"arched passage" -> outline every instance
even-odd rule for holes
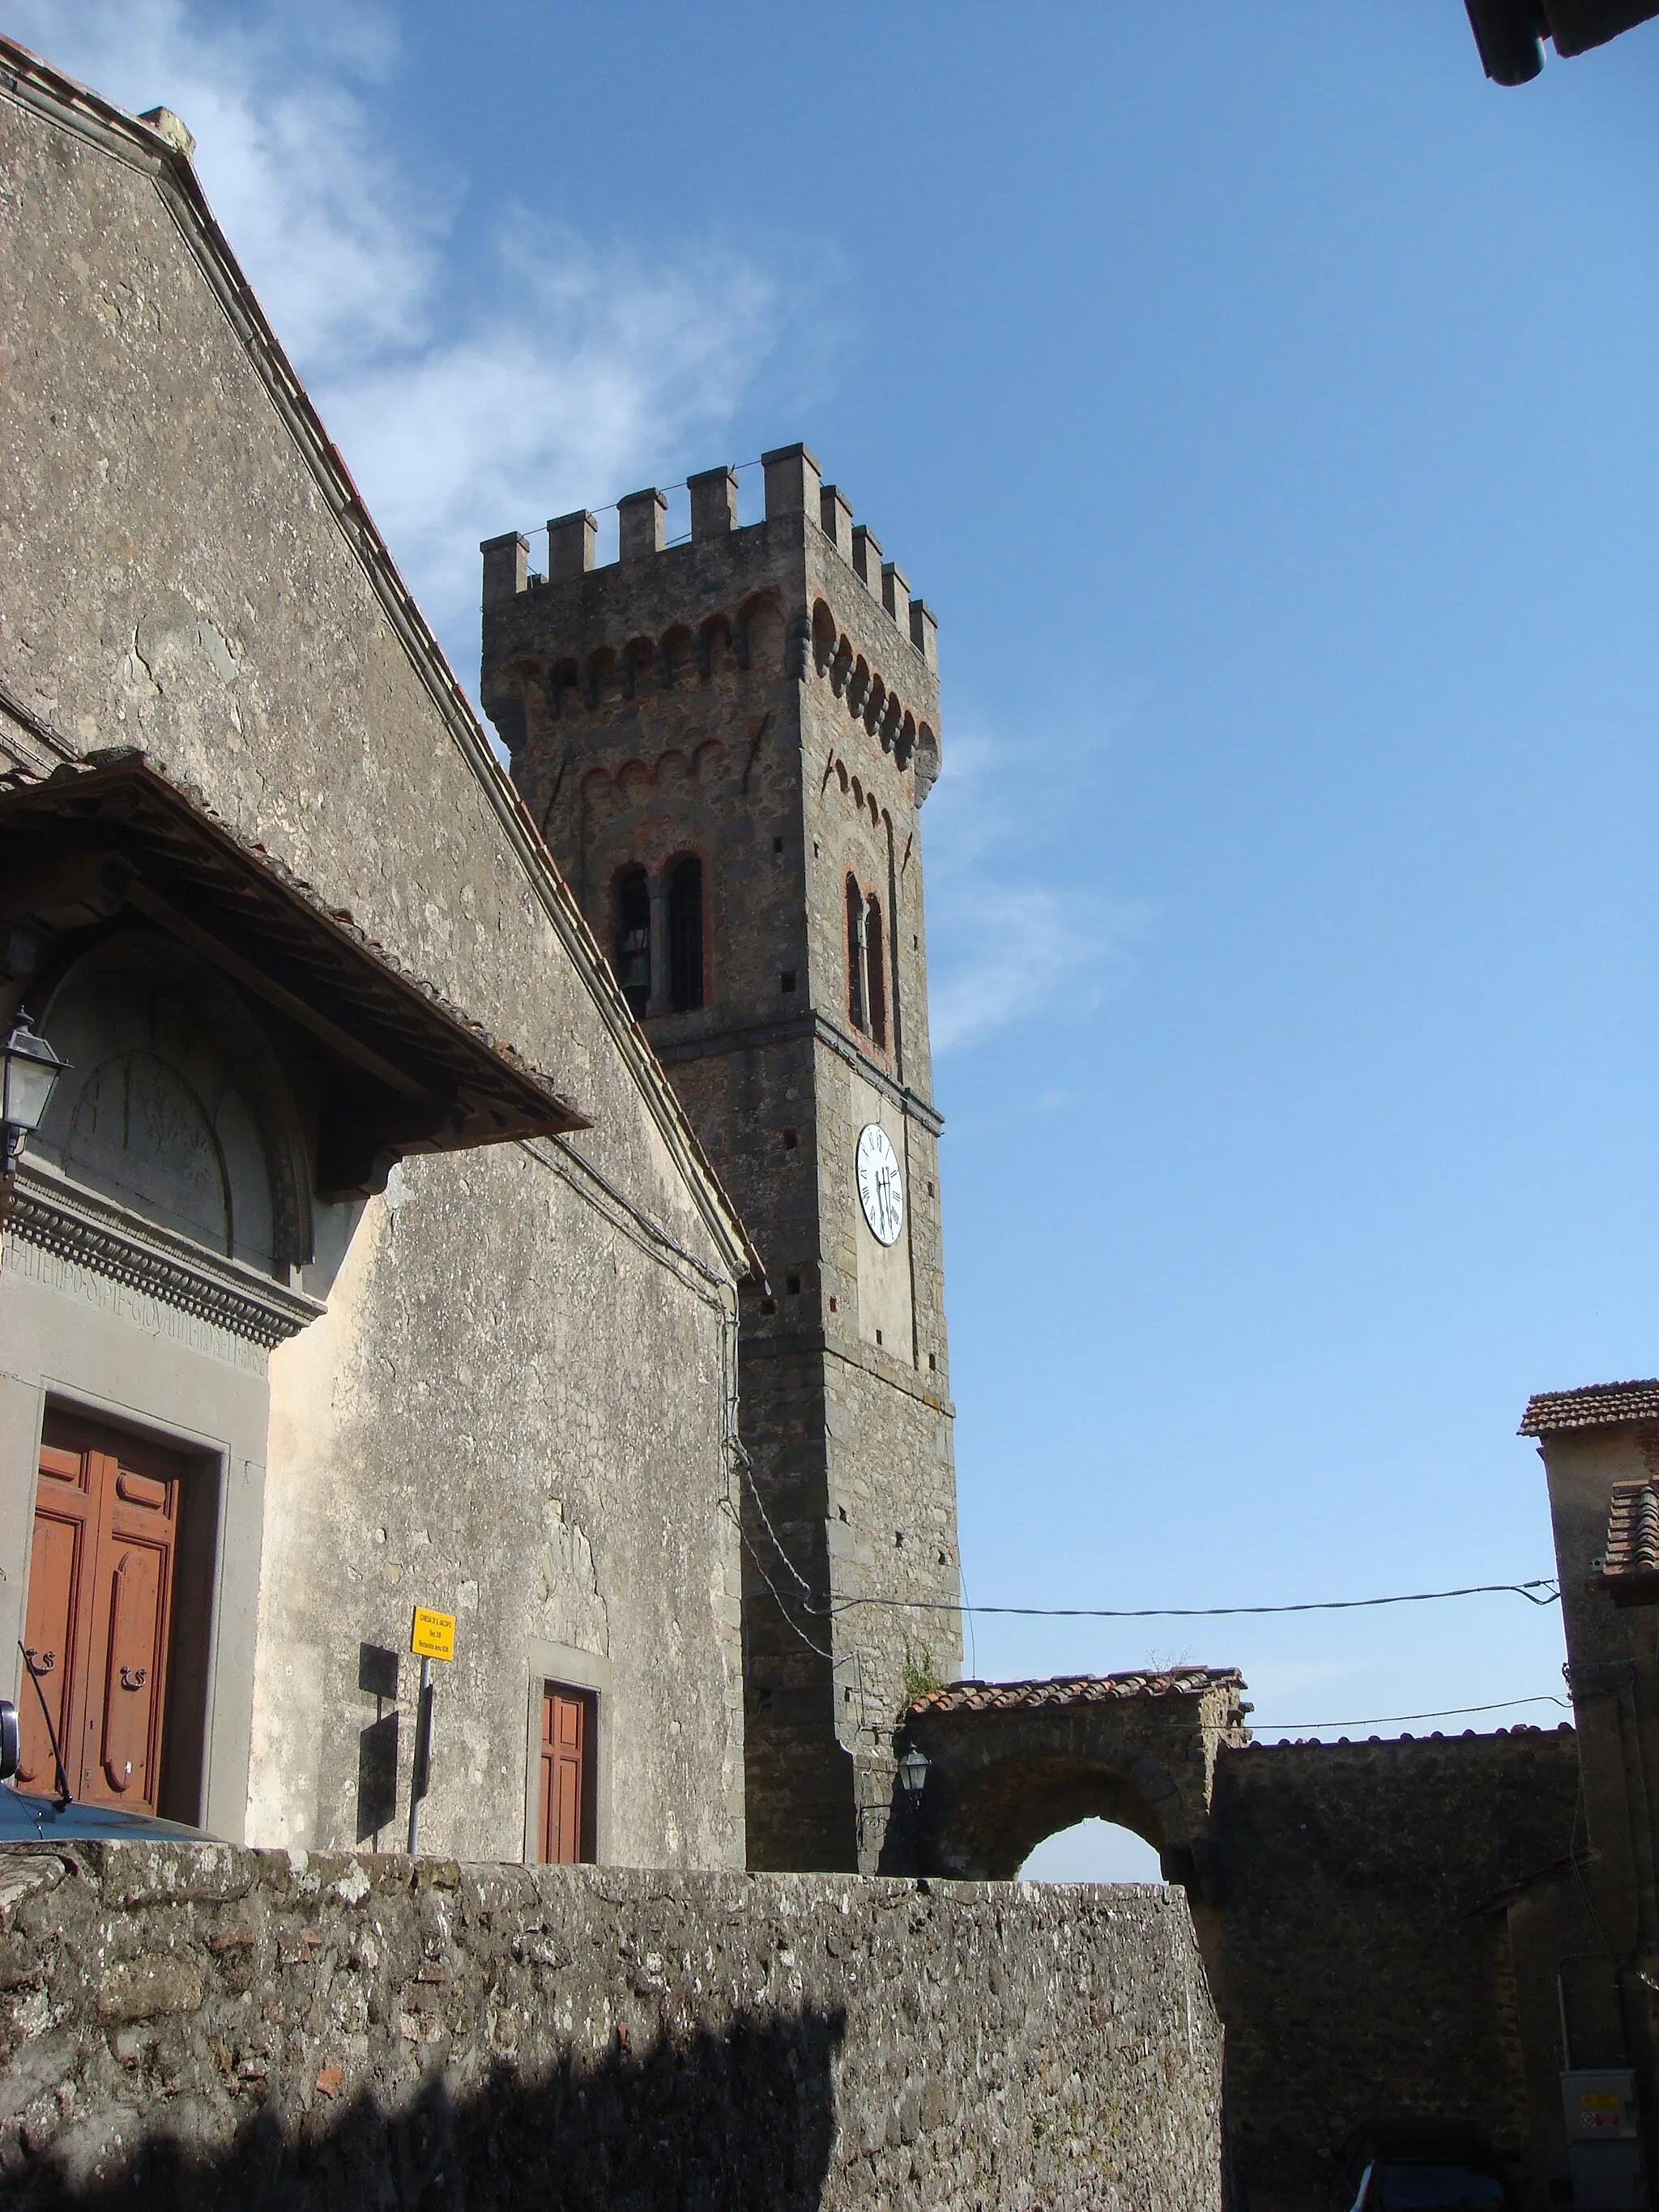
[[[1138,1834],[1120,1824],[1093,1815],[1044,1838],[1019,1868],[1019,1881],[1048,1886],[1072,1884],[1160,1884],[1164,1881],[1159,1854]]]
[[[1125,1827],[1160,1854],[1179,1849],[1182,1838],[1170,1832],[1182,1825],[1164,1816],[1140,1782],[1089,1757],[1057,1753],[1017,1757],[987,1766],[957,1790],[939,1844],[941,1856],[971,1862],[974,1875],[994,1880],[1014,1879],[1033,1850],[1044,1840],[1087,1819],[1098,1819]]]
[[[917,1702],[906,1714],[900,1735],[928,1759],[925,1786],[910,1821],[896,1823],[923,1871],[969,1879],[1011,1880],[1043,1838],[1094,1816],[1130,1829],[1158,1851],[1166,1877],[1202,1893],[1207,1866],[1210,1789],[1218,1747],[1246,1741],[1242,1679],[1236,1670],[1190,1667],[1164,1672],[1009,1684],[958,1683]]]

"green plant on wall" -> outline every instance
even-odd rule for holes
[[[925,1644],[915,1644],[907,1637],[904,1648],[902,1712],[945,1686],[934,1662],[930,1647]]]

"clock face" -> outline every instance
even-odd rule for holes
[[[857,1144],[856,1169],[859,1194],[864,1215],[873,1235],[885,1247],[896,1243],[903,1228],[904,1200],[900,1164],[892,1145],[882,1127],[872,1123],[861,1131]]]

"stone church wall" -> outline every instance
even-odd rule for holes
[[[1524,2183],[1529,2123],[1509,1938],[1499,1893],[1552,1867],[1570,1850],[1579,1786],[1575,1733],[1567,1728],[1457,1738],[1224,1748],[1218,1759],[1211,1816],[1222,1924],[1219,2000],[1228,2031],[1228,2124],[1252,2212],[1338,2212],[1342,2145],[1356,2130],[1392,2120],[1443,2120],[1471,2124]]]
[[[67,760],[136,746],[463,1014],[547,1073],[594,1124],[574,1137],[410,1161],[383,1197],[319,1208],[319,1253],[303,1283],[330,1310],[270,1359],[269,1414],[239,1446],[215,1413],[215,1347],[181,1352],[132,1318],[125,1370],[95,1346],[87,1297],[69,1285],[54,1304],[7,1260],[6,1294],[27,1298],[42,1349],[24,1384],[0,1383],[0,1653],[19,1634],[41,1400],[67,1376],[104,1418],[150,1424],[223,1457],[227,1479],[251,1492],[254,1544],[226,1567],[239,1618],[219,1633],[216,1711],[237,1711],[241,1755],[206,1777],[203,1802],[216,1832],[300,1847],[398,1838],[407,1811],[415,1669],[406,1650],[414,1602],[459,1613],[458,1661],[441,1676],[438,1750],[423,1839],[437,1848],[505,1858],[524,1848],[532,1686],[543,1672],[600,1692],[600,1854],[667,1865],[743,1863],[738,1540],[727,1491],[738,1244],[682,1116],[621,1000],[208,216],[187,165],[155,134],[0,46],[0,316],[7,342],[7,467],[0,477],[0,682]],[[368,1732],[386,1747],[403,1721],[386,1802]],[[226,1657],[241,1645],[258,1588],[258,1660]]]
[[[916,1883],[836,1876],[684,1875],[121,1845],[0,1859],[0,2189],[18,2212],[74,2203],[210,2206],[276,2199],[302,2212],[387,2203],[705,2208],[705,2212],[965,2207],[1069,2212],[1115,2206],[1211,2212],[1219,2204],[1220,2039],[1183,1901],[1170,1891]]]

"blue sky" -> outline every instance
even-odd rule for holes
[[[1656,818],[1659,445],[1659,23],[1507,93],[1484,82],[1458,0],[1044,5],[507,4],[288,7],[21,0],[9,27],[119,100],[183,113],[214,204],[464,678],[475,677],[477,540],[803,435],[940,617],[946,769],[925,817],[964,1567],[971,1599],[1017,1604],[1210,1605],[1363,1595],[1543,1575],[1553,1564],[1540,1467],[1514,1428],[1529,1390],[1656,1371]],[[1110,1668],[1173,1655],[1244,1667],[1263,1723],[1346,1722],[1561,1691],[1556,1614],[1497,1596],[1390,1612],[1182,1624],[976,1621],[972,1660],[988,1676]],[[1133,1869],[1145,1861],[1098,1836],[1047,1846],[1050,1870]],[[1561,1717],[1544,1704],[1479,1721]]]

